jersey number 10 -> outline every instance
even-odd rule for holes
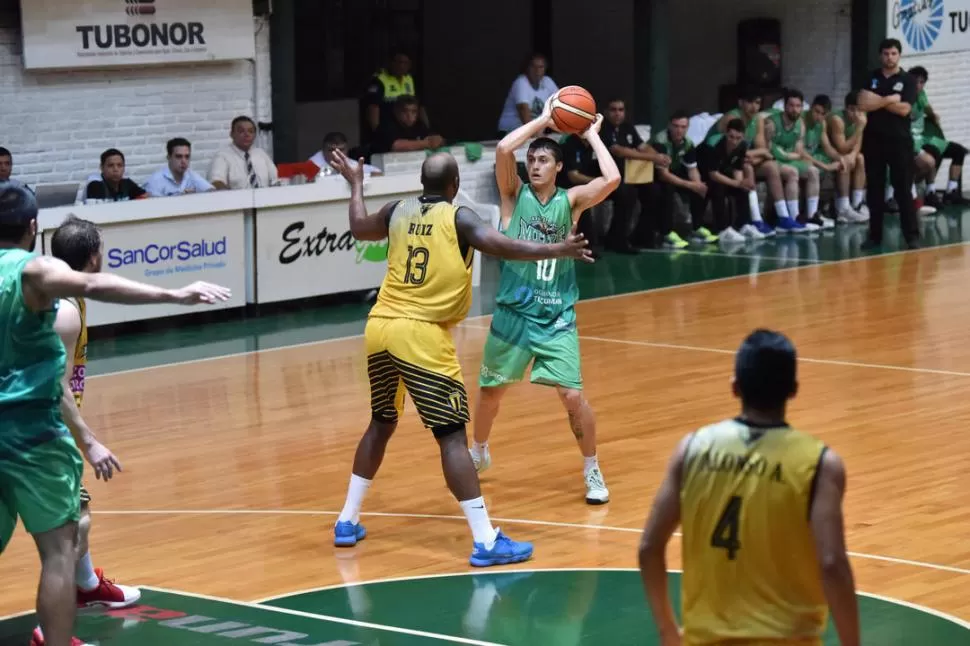
[[[546,259],[537,261],[537,274],[536,279],[540,281],[549,282],[554,278],[556,269],[557,259],[553,258],[554,259]]]

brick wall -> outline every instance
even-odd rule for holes
[[[166,140],[181,135],[193,142],[193,168],[206,174],[212,154],[227,142],[231,118],[244,113],[264,121],[271,121],[269,26],[263,19],[254,19],[257,60],[175,66],[44,72],[25,71],[22,64],[20,31],[16,28],[0,26],[0,145],[10,149],[14,157],[14,177],[29,183],[81,180],[98,171],[100,153],[111,146],[121,149],[127,157],[127,175],[141,183],[164,162]],[[270,137],[262,136],[258,145],[271,149]]]

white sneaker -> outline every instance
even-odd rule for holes
[[[859,207],[852,207],[855,211],[861,214],[868,220],[870,216],[870,212],[868,207],[865,203],[861,203]]]
[[[484,452],[479,456],[473,449],[469,449],[469,452],[475,467],[477,473],[482,473],[490,467],[491,463],[490,454],[487,443],[484,448]]]
[[[927,205],[923,205],[918,211],[918,215],[923,217],[933,215],[937,213],[937,208]]]
[[[862,223],[867,222],[869,218],[868,215],[861,212],[851,207],[849,207],[839,211],[837,214],[837,218],[838,222],[847,224],[854,223]]]
[[[718,236],[719,241],[727,243],[730,242],[745,242],[746,240],[745,236],[738,232],[732,226],[722,230]]]
[[[815,232],[819,231],[822,227],[816,223],[810,222],[803,222],[804,227],[803,232]]]
[[[765,239],[765,235],[758,230],[754,225],[749,223],[749,224],[744,225],[740,231],[741,235],[742,235],[746,238],[754,240],[761,240]]]
[[[835,220],[824,216],[820,216],[822,224],[822,229],[825,230],[834,228],[836,224]]]
[[[584,476],[586,487],[586,503],[593,505],[605,504],[609,501],[609,492],[606,486],[601,471],[598,466],[586,471]]]

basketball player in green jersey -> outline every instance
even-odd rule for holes
[[[791,427],[786,420],[787,402],[797,394],[797,358],[794,346],[783,334],[758,328],[745,339],[735,357],[733,392],[741,401],[741,414],[706,426],[684,437],[675,449],[645,525],[639,549],[639,562],[644,588],[662,646],[695,646],[720,644],[821,646],[830,611],[842,646],[860,646],[858,608],[853,575],[845,544],[842,504],[846,478],[843,460],[820,440]],[[679,524],[682,532],[681,630],[677,625],[667,587],[666,546]]]
[[[705,143],[712,149],[724,135],[728,124],[734,119],[741,119],[745,126],[744,139],[748,146],[744,171],[745,179],[753,186],[758,179],[765,181],[780,225],[773,229],[763,221],[756,191],[749,191],[750,214],[756,228],[765,236],[774,235],[777,230],[803,232],[808,230],[808,226],[789,217],[788,206],[785,196],[798,191],[798,175],[792,168],[779,165],[773,158],[765,133],[765,124],[761,113],[762,98],[755,88],[743,88],[739,94],[738,107],[725,113],[710,129],[705,136]]]
[[[791,230],[791,223],[799,218],[800,198],[799,194],[800,188],[798,180],[806,180],[806,215],[803,219],[808,231],[834,227],[834,221],[821,218],[818,213],[820,188],[819,171],[814,165],[804,159],[804,124],[801,117],[805,97],[799,90],[790,88],[785,90],[783,97],[783,111],[772,111],[766,119],[765,128],[766,137],[770,143],[770,150],[782,169],[792,169],[796,175],[796,181],[786,185],[786,194],[789,219],[779,218],[777,229],[779,233]]]
[[[480,371],[480,391],[474,423],[474,443],[470,453],[479,472],[488,468],[491,460],[487,443],[501,400],[508,386],[521,380],[532,362],[531,382],[555,387],[568,414],[570,425],[583,455],[587,503],[604,504],[610,499],[596,456],[595,418],[592,409],[583,394],[578,336],[574,306],[579,297],[573,261],[564,259],[535,262],[511,261],[502,262],[499,289]],[[499,142],[496,153],[496,178],[501,197],[501,230],[510,237],[551,243],[566,238],[583,212],[604,200],[619,185],[621,177],[617,165],[599,135],[602,115],[582,135],[589,143],[597,159],[601,175],[586,184],[566,189],[556,187],[556,178],[562,167],[562,151],[555,141],[542,136],[531,143],[526,154],[529,183],[523,183],[518,175],[514,151],[552,125],[549,100],[540,116],[510,133]]]
[[[62,379],[66,368],[66,351],[54,327],[60,299],[76,297],[119,303],[212,303],[228,299],[230,290],[200,282],[179,290],[162,289],[111,275],[75,272],[61,260],[32,253],[36,245],[38,206],[32,191],[19,187],[0,188],[0,331],[0,498],[0,554],[9,542],[19,516],[34,539],[42,562],[36,609],[46,646],[82,646],[82,642],[71,636],[78,601],[75,580],[80,502],[81,454],[61,416]],[[95,467],[96,476],[104,477],[105,460],[86,455]]]
[[[846,222],[867,222],[869,218],[868,208],[865,204],[866,186],[865,161],[861,151],[864,131],[867,124],[867,115],[858,106],[858,91],[852,91],[845,96],[843,110],[829,113],[826,119],[826,134],[831,145],[842,159],[844,168],[851,174],[850,186],[851,194]],[[846,207],[844,202],[838,202],[837,212]],[[839,200],[845,194],[839,184]]]

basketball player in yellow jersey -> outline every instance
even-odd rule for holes
[[[367,535],[359,520],[362,500],[378,470],[403,408],[405,388],[410,395],[424,424],[438,441],[445,480],[464,511],[474,537],[470,564],[481,567],[519,562],[532,557],[532,544],[514,541],[492,526],[482,497],[478,477],[467,446],[466,424],[469,419],[467,396],[450,328],[465,318],[471,304],[471,266],[474,249],[506,259],[533,260],[568,258],[592,261],[584,237],[572,233],[562,242],[546,244],[508,238],[492,228],[470,209],[453,205],[459,186],[458,164],[449,153],[428,156],[421,169],[422,196],[388,203],[378,213],[368,215],[362,194],[364,160],[351,169],[348,158],[336,150],[333,164],[351,184],[350,229],[356,240],[388,240],[388,269],[376,302],[369,315],[365,336],[371,394],[371,421],[357,449],[345,504],[334,529],[335,546],[353,546]]]
[[[853,576],[845,548],[842,507],[846,476],[842,459],[820,441],[789,426],[785,420],[787,400],[797,393],[795,348],[787,338],[773,331],[757,330],[746,338],[737,354],[733,390],[743,403],[740,416],[703,428],[685,437],[677,447],[646,524],[639,551],[640,567],[649,604],[660,633],[662,646],[730,644],[734,646],[821,646],[830,608],[842,646],[859,646],[860,632]],[[683,633],[678,629],[667,593],[665,548],[679,521],[682,525],[682,603]]]

